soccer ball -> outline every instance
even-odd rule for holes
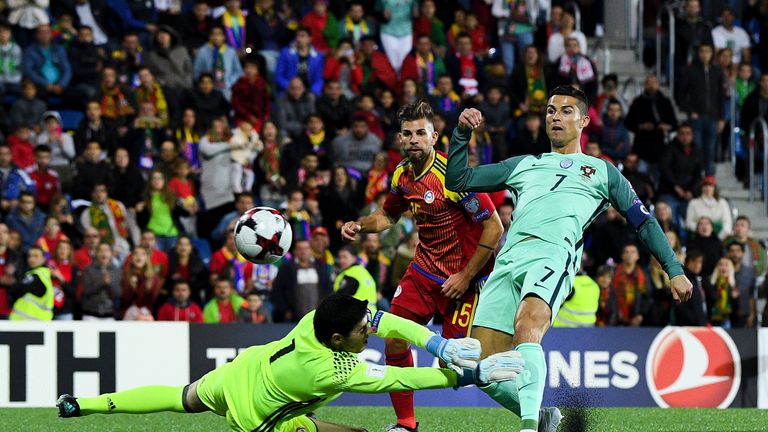
[[[243,257],[249,261],[258,264],[270,264],[279,261],[290,249],[292,241],[292,228],[280,211],[269,207],[256,207],[245,212],[239,219],[234,229],[234,237],[236,248]]]

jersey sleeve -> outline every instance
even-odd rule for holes
[[[403,165],[399,165],[393,174],[390,187],[390,192],[387,197],[383,206],[384,211],[391,216],[398,216],[405,212],[409,207],[409,203],[405,198],[399,185],[401,177],[405,169]]]
[[[471,131],[466,131],[460,127],[456,127],[451,138],[448,161],[446,180],[446,187],[450,190],[458,192],[472,191],[477,192],[492,192],[507,189],[506,182],[517,166],[526,156],[520,156],[507,159],[499,163],[484,165],[469,169],[467,149],[471,135]]]
[[[404,368],[387,366],[363,362],[359,362],[352,370],[347,379],[338,390],[362,393],[384,393],[389,392],[454,387],[457,382],[457,376],[455,372],[449,369],[408,367]]]
[[[670,278],[684,274],[683,269],[669,243],[657,220],[653,217],[638,197],[628,181],[613,164],[606,162],[608,177],[608,183],[609,201],[627,220],[639,234],[639,238],[661,265]]]
[[[373,316],[371,320],[371,333],[379,337],[403,339],[419,347],[424,348],[429,338],[435,335],[432,331],[425,327],[412,321],[381,311],[377,311]]]

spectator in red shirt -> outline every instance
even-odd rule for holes
[[[363,74],[361,89],[364,92],[373,90],[377,87],[382,85],[395,92],[399,91],[397,74],[384,53],[377,50],[376,39],[371,36],[365,36],[360,39],[360,47],[357,57],[357,61],[362,68]]]
[[[9,230],[7,225],[0,223],[0,319],[5,319],[11,313],[11,305],[8,300],[7,293],[9,288],[15,284],[16,280],[14,275],[17,269],[18,257],[16,253],[8,247],[9,237]]]
[[[127,310],[133,306],[140,309],[145,308],[149,310],[153,309],[161,288],[162,284],[151,263],[148,250],[143,247],[136,247],[132,253],[123,270],[122,284],[121,309],[121,315],[124,315]]]
[[[469,13],[466,18],[466,27],[465,31],[469,36],[472,42],[472,48],[476,56],[485,57],[488,53],[489,46],[488,41],[488,34],[485,27],[479,23],[477,16],[473,13]]]
[[[334,15],[328,12],[328,0],[315,0],[313,3],[313,10],[307,13],[301,21],[301,25],[309,29],[312,43],[316,50],[324,55],[327,55],[331,47],[336,46],[339,36],[338,23]]]
[[[173,166],[174,174],[168,182],[168,187],[176,196],[180,200],[185,210],[193,215],[198,211],[199,207],[197,203],[195,186],[193,181],[190,177],[191,169],[189,162],[185,159],[180,158],[175,161]]]
[[[246,299],[246,303],[240,309],[238,313],[238,321],[242,323],[250,323],[255,324],[268,323],[272,323],[272,318],[261,297],[255,290],[248,293]]]
[[[232,283],[235,288],[237,293],[245,293],[253,288],[253,264],[245,259],[237,251],[235,246],[233,229],[236,222],[234,222],[228,227],[224,246],[212,254],[210,262],[211,281],[213,285],[218,278],[226,278]]]
[[[622,261],[615,269],[613,281],[613,288],[617,301],[617,325],[638,327],[643,323],[643,316],[648,310],[652,301],[651,297],[649,280],[644,270],[638,265],[639,253],[636,244],[626,244],[622,252]]]
[[[54,320],[73,320],[73,306],[77,287],[80,283],[80,275],[78,270],[72,259],[73,257],[71,242],[66,237],[60,241],[52,252],[52,257],[48,262],[48,266],[51,270],[51,274],[54,291]]]
[[[160,308],[158,312],[158,321],[182,321],[198,323],[203,323],[203,315],[199,306],[190,299],[191,295],[191,290],[188,282],[182,279],[175,281],[172,292],[172,297],[164,304]]]
[[[44,233],[35,241],[35,246],[40,247],[48,260],[53,259],[53,255],[59,243],[64,240],[70,241],[61,230],[60,222],[54,216],[48,216],[45,221]]]
[[[203,312],[203,318],[205,323],[228,323],[237,322],[238,318],[238,314],[244,302],[242,298],[237,293],[233,291],[230,281],[227,277],[219,277],[215,280],[214,289],[214,298],[205,305]]]
[[[35,184],[35,198],[41,209],[47,212],[51,199],[60,189],[60,183],[58,173],[49,167],[51,159],[51,148],[47,145],[39,145],[34,150],[34,154],[35,164],[26,169],[26,172]]]
[[[252,124],[258,133],[261,133],[263,122],[269,120],[271,116],[271,101],[267,82],[260,74],[258,61],[255,58],[247,57],[244,61],[244,75],[237,80],[232,88],[232,105],[235,112],[235,119],[236,123],[246,121]]]
[[[142,231],[139,244],[140,247],[150,252],[150,259],[155,275],[159,278],[161,287],[164,283],[168,275],[169,262],[167,254],[157,248],[156,238],[153,232],[146,229]],[[129,254],[126,258],[124,264],[124,268],[128,267],[132,259],[133,254]]]
[[[34,146],[31,141],[31,129],[25,124],[21,124],[16,127],[13,134],[7,138],[7,143],[11,150],[13,163],[20,168],[25,170],[33,165],[35,161],[34,156]]]
[[[93,260],[96,255],[97,248],[100,242],[100,235],[97,229],[91,227],[85,229],[83,245],[74,252],[74,261],[78,268],[82,271],[93,262]]]
[[[355,60],[355,52],[352,43],[349,39],[342,39],[334,51],[332,55],[327,56],[324,68],[324,78],[326,85],[330,82],[337,82],[341,89],[345,98],[352,99],[360,94],[360,86],[363,80],[363,69],[359,63]]]

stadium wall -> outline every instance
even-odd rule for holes
[[[768,407],[768,330],[725,330],[718,328],[684,328],[668,327],[663,329],[638,328],[552,329],[545,340],[548,374],[544,405],[572,406],[753,407]],[[239,350],[254,344],[261,344],[283,337],[292,327],[285,325],[208,325],[176,323],[115,322],[73,322],[23,323],[0,321],[0,407],[51,407],[59,393],[72,392],[81,397],[152,384],[183,385],[235,357]],[[416,393],[416,403],[422,406],[495,406],[494,402],[475,387],[456,390],[431,390]],[[335,401],[336,405],[389,405],[389,396],[348,394]],[[369,361],[383,363],[383,340],[371,337],[369,346],[360,356]],[[417,348],[415,360],[419,366],[435,366],[434,357]]]

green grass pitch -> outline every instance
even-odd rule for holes
[[[587,431],[630,431],[635,432],[654,431],[679,432],[717,431],[768,431],[768,410],[748,409],[729,409],[725,410],[699,409],[612,408],[606,409],[592,408],[581,410],[563,410],[567,418],[558,430],[564,432]],[[192,415],[167,413],[147,415],[96,415],[75,419],[60,419],[56,417],[56,410],[52,409],[0,409],[0,430],[6,431],[45,432],[60,431],[64,432],[115,431],[214,432],[227,430],[224,419],[210,413]],[[518,431],[519,420],[504,410],[496,408],[417,408],[417,416],[422,423],[421,432],[453,432]],[[371,432],[380,432],[393,419],[391,407],[325,407],[317,413],[318,418],[328,421],[365,427]]]

